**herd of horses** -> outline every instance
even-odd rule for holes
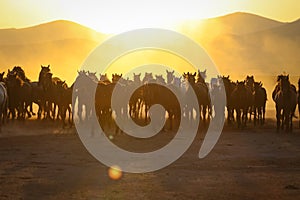
[[[88,120],[95,115],[103,129],[115,127],[118,132],[119,128],[115,122],[116,116],[123,119],[131,118],[138,124],[145,126],[152,120],[149,115],[152,105],[161,104],[166,110],[165,117],[168,121],[168,129],[174,129],[178,128],[181,116],[191,121],[198,117],[203,125],[207,125],[216,114],[216,110],[222,110],[218,114],[226,116],[228,124],[236,124],[238,128],[244,129],[252,119],[255,126],[264,124],[265,120],[267,93],[261,82],[255,81],[253,76],[247,76],[245,80],[233,82],[229,76],[220,76],[211,79],[210,83],[206,83],[206,70],[192,73],[188,72],[179,77],[174,75],[174,71],[166,71],[166,81],[163,75],[155,75],[146,72],[142,79],[140,74],[133,74],[133,79],[123,78],[121,74],[112,74],[112,81],[104,73],[98,78],[95,72],[79,71],[75,81],[70,87],[59,78],[53,76],[49,66],[41,66],[38,81],[32,82],[26,76],[25,72],[20,66],[16,66],[7,72],[6,77],[4,72],[0,73],[0,127],[8,120],[20,119],[24,120],[36,114],[33,110],[33,104],[37,105],[37,119],[61,120],[63,127],[72,126],[73,118],[81,122]],[[295,116],[296,105],[300,109],[300,78],[298,82],[298,92],[295,86],[290,83],[288,75],[279,75],[272,97],[276,105],[277,130],[293,131],[292,120]],[[128,86],[132,86],[136,88],[130,97],[128,102],[112,107],[113,90],[119,88],[117,98],[121,101],[125,98]],[[187,99],[180,103],[174,92],[184,99],[191,93],[195,94],[198,104],[196,108],[189,104]],[[223,91],[226,96],[226,102],[212,101],[213,98],[219,99]]]

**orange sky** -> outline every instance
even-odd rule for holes
[[[148,27],[161,27],[168,28],[178,21],[188,19],[193,19],[208,18],[223,15],[237,11],[248,12],[260,15],[280,21],[289,22],[300,18],[300,2],[297,0],[206,0],[186,0],[182,1],[168,0],[153,0],[149,1],[141,0],[75,0],[53,0],[49,1],[27,0],[0,0],[0,28],[9,28],[13,27],[17,28],[30,26],[59,19],[64,19],[73,21],[84,25],[94,29],[100,32],[113,33],[121,32],[135,28]]]

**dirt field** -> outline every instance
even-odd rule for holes
[[[0,199],[145,199],[245,199],[297,199],[300,195],[300,130],[297,123],[294,133],[276,133],[274,121],[268,120],[266,125],[262,128],[256,128],[250,127],[243,131],[239,131],[235,128],[225,127],[220,139],[211,153],[201,161],[197,156],[204,135],[199,134],[190,149],[178,160],[166,168],[155,172],[143,174],[134,174],[124,173],[120,180],[111,180],[108,175],[108,168],[100,163],[89,154],[77,136],[75,128],[67,129],[61,129],[60,124],[44,121],[30,121],[23,122],[16,121],[5,126],[0,134]],[[129,144],[127,136],[118,136],[114,139],[120,143]],[[169,140],[170,133],[163,133],[161,140]]]

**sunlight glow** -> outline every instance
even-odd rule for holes
[[[12,27],[21,28],[19,27],[29,26],[59,19],[63,19],[76,22],[92,28],[100,32],[109,33],[117,33],[139,28],[153,27],[160,28],[172,28],[174,24],[184,20],[209,18],[223,15],[239,11],[244,12],[249,12],[284,21],[293,20],[299,16],[298,12],[300,8],[300,4],[295,3],[290,0],[285,1],[283,6],[282,1],[270,0],[263,1],[259,0],[187,0],[183,1],[165,0],[164,1],[158,0],[144,1],[146,0],[128,0],[124,1],[116,0],[79,0],[75,1],[71,0],[57,0],[47,1],[25,0],[13,0],[7,1],[0,1],[0,10],[3,16],[0,20],[0,27],[8,28]]]

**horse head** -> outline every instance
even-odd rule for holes
[[[201,72],[198,68],[197,82],[204,83],[205,83],[205,79],[207,78],[206,70],[207,72],[206,68],[204,71]]]
[[[1,72],[3,73],[0,73],[0,82],[4,82],[4,76],[5,72]]]
[[[112,74],[112,82],[115,83],[117,83],[120,79],[121,81],[122,75],[123,74],[118,75],[120,74],[114,73],[116,74]]]
[[[174,71],[170,71],[166,70],[167,76],[167,83],[170,84],[171,84],[174,79],[175,76],[174,73],[176,71],[172,70]]]
[[[141,79],[140,76],[141,78],[141,73],[137,74],[133,73],[133,79],[134,83],[139,83],[137,84],[141,83]]]
[[[155,75],[156,81],[157,83],[166,84],[165,81],[165,80],[162,75]]]

